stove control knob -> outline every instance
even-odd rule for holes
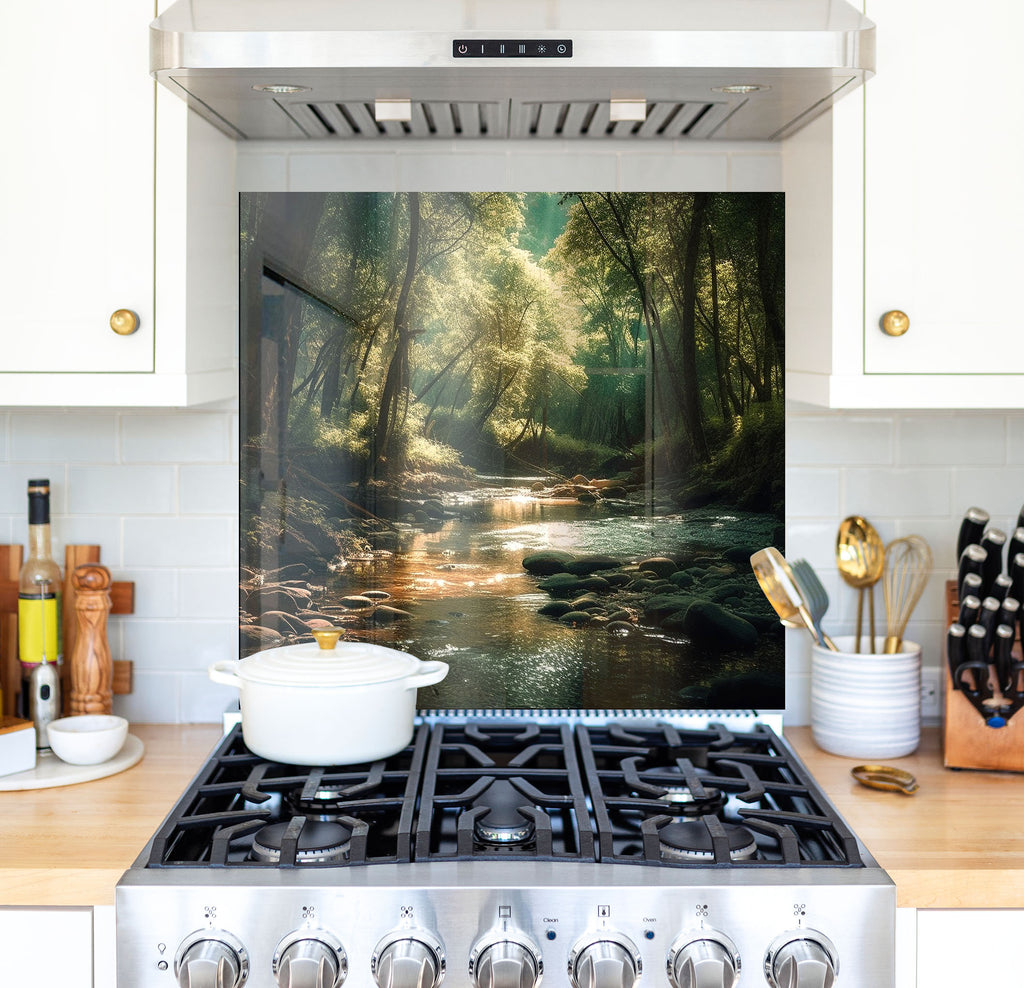
[[[371,972],[379,988],[436,988],[445,974],[445,957],[442,943],[434,935],[422,930],[404,930],[387,936],[378,943],[371,959]]]
[[[535,988],[543,973],[543,963],[539,950],[528,938],[521,934],[501,932],[486,936],[475,944],[470,955],[469,972],[477,988]]]
[[[677,939],[670,950],[668,958],[668,976],[674,988],[733,988],[738,979],[741,967],[738,953],[734,944],[728,937],[716,931],[702,931],[699,935],[683,934]]]
[[[773,988],[832,988],[838,974],[838,957],[834,946],[828,938],[816,930],[807,929],[792,931],[781,935],[774,940],[766,952],[764,966],[766,977]]]
[[[180,988],[239,988],[246,981],[249,971],[248,954],[239,940],[225,931],[208,929],[194,932],[181,943],[176,954],[174,971]]]
[[[347,976],[347,956],[340,942],[327,931],[317,930],[305,930],[291,934],[282,940],[274,954],[272,970],[280,988],[339,988]]]
[[[603,932],[592,937],[583,937],[570,952],[568,967],[570,979],[574,988],[634,988],[642,969],[640,954],[635,945],[624,935]]]

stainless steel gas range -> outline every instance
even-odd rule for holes
[[[703,726],[656,717],[503,719],[490,712],[481,717],[423,718],[406,750],[373,764],[304,769],[265,761],[247,750],[237,726],[227,734],[117,889],[118,981],[124,987],[255,988],[435,988],[442,983],[480,988],[532,988],[539,984],[577,988],[632,988],[637,984],[691,988],[768,985],[774,988],[884,988],[893,984],[895,888],[776,732],[764,722],[708,718]]]

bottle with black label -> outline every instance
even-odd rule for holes
[[[19,573],[19,604],[18,608],[19,652],[22,675],[22,714],[33,719],[36,698],[32,696],[32,672],[42,664],[53,666],[48,675],[36,675],[37,685],[47,684],[44,706],[59,718],[59,681],[55,674],[62,659],[61,610],[61,572],[52,555],[50,525],[50,487],[48,478],[28,481],[29,522],[28,555]],[[45,747],[45,725],[42,739]]]

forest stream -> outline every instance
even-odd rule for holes
[[[532,553],[551,550],[590,556],[601,554],[621,560],[627,572],[646,557],[719,557],[727,548],[769,544],[777,521],[771,516],[709,508],[669,515],[650,516],[641,512],[620,513],[572,499],[537,498],[529,489],[534,478],[479,478],[495,485],[445,497],[445,520],[432,526],[408,528],[400,551],[350,558],[330,576],[319,610],[339,615],[352,640],[369,640],[449,663],[451,670],[445,682],[420,692],[419,706],[434,708],[673,708],[702,701],[709,685],[719,679],[754,672],[778,645],[769,639],[752,652],[729,658],[694,646],[684,635],[640,622],[630,631],[617,633],[602,626],[574,627],[537,611],[552,599],[539,585],[543,579],[523,568],[523,560]],[[409,611],[410,618],[383,624],[367,622],[364,608],[350,598],[380,590],[391,596],[379,602]],[[753,582],[748,570],[740,578]],[[347,597],[354,608],[339,603]]]

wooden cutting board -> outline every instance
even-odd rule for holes
[[[50,751],[37,753],[36,768],[0,777],[0,792],[50,788],[71,785],[103,778],[122,772],[139,762],[143,756],[144,748],[143,742],[133,735],[129,734],[120,752],[108,761],[94,765],[73,765],[62,761]]]

